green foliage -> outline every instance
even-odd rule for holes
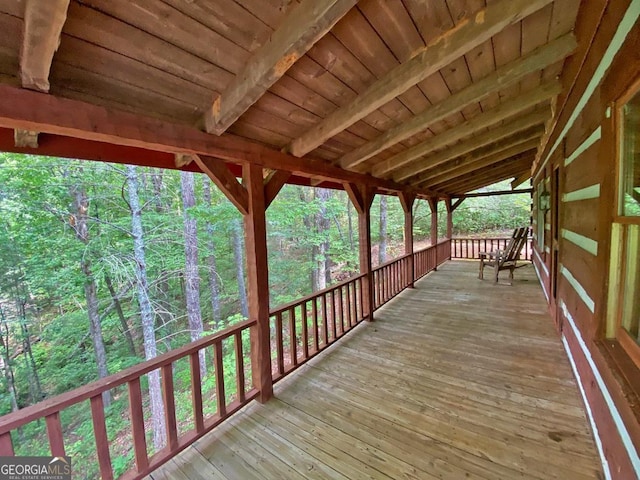
[[[22,408],[34,402],[32,390],[35,375],[25,353],[23,329],[27,329],[35,366],[45,397],[65,392],[97,379],[95,353],[89,330],[82,261],[91,260],[91,277],[95,281],[109,373],[114,373],[141,362],[143,353],[130,230],[131,214],[126,195],[126,179],[123,166],[13,154],[0,154],[0,297],[0,304],[10,352],[8,364],[14,374],[18,405]],[[357,216],[344,191],[316,192],[307,187],[286,185],[267,211],[271,306],[286,303],[311,293],[313,272],[327,256],[331,261],[331,282],[339,282],[358,270],[358,247]],[[150,298],[155,311],[156,335],[160,352],[176,348],[190,341],[184,295],[184,250],[183,221],[179,172],[140,168],[140,192]],[[217,188],[211,188],[211,206],[203,202],[202,182],[196,181],[196,197],[200,202],[186,213],[197,220],[201,286],[201,307],[206,330],[214,328],[210,291],[207,281],[212,274],[218,279],[222,318],[216,327],[224,328],[242,320],[232,237],[234,225],[242,221],[239,213]],[[528,223],[529,197],[468,198],[454,214],[454,231],[458,234],[479,233],[488,229],[509,229]],[[91,418],[87,401],[63,411],[66,446],[76,465],[85,465],[78,478],[93,478],[97,475]],[[105,413],[116,477],[131,467],[133,453],[126,439],[129,434],[126,388],[113,391],[114,401]],[[26,425],[14,433],[18,454],[48,454],[43,420]],[[174,364],[178,424],[185,427],[191,420],[189,362]],[[86,191],[89,203],[88,242],[76,238],[73,198],[70,189],[75,186]],[[404,215],[398,199],[391,197],[388,202],[387,232],[389,245],[402,252]],[[231,343],[225,341],[223,361],[227,400],[236,396],[235,353]],[[429,235],[431,213],[425,201],[415,202],[414,232],[417,240]],[[105,276],[112,281],[124,319],[135,343],[135,354],[130,351],[114,301],[106,285]],[[8,383],[3,374],[0,378],[0,415],[12,409]],[[379,242],[379,196],[373,204],[371,231],[374,244]],[[208,351],[208,373],[203,380],[203,392],[212,392],[215,387],[211,355]],[[214,243],[216,271],[210,271],[205,259],[210,253],[209,241]],[[439,230],[442,237],[446,229],[445,207],[440,203]],[[250,349],[248,333],[242,335],[245,355]],[[217,399],[209,401],[206,408],[215,411]],[[142,378],[143,389],[147,389],[147,378]]]

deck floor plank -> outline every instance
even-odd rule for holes
[[[276,385],[274,398],[263,406],[254,402],[151,475],[155,478],[228,478],[296,478],[379,479],[390,478],[455,480],[461,478],[488,480],[602,479],[602,469],[581,399],[562,345],[548,316],[542,292],[531,266],[516,271],[514,285],[477,280],[477,263],[454,260],[415,284],[417,288],[405,291],[376,312],[374,323],[365,323]]]

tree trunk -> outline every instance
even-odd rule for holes
[[[151,179],[153,187],[153,200],[154,208],[157,213],[162,213],[166,210],[162,200],[162,193],[164,189],[163,178],[164,171],[158,168],[153,170],[151,174]]]
[[[387,199],[386,195],[380,195],[380,210],[379,233],[379,265],[385,263],[387,259]]]
[[[353,206],[351,201],[347,195],[347,207],[348,227],[348,231],[349,245],[352,252],[355,248],[354,239],[353,216],[353,211],[352,213]]]
[[[203,327],[200,304],[200,281],[198,269],[198,252],[197,229],[197,221],[187,210],[195,206],[195,181],[193,172],[181,171],[181,187],[183,208],[184,226],[185,264],[186,297],[187,313],[191,340],[195,341],[201,338],[203,333]],[[206,362],[204,349],[199,352],[200,360],[201,377],[204,378],[206,373]]]
[[[89,330],[93,345],[97,364],[98,378],[105,378],[108,374],[106,349],[105,349],[98,307],[97,286],[92,270],[90,252],[84,251],[81,260],[81,269],[84,275],[84,290],[89,322]],[[83,185],[71,185],[70,190],[73,201],[73,217],[71,222],[78,240],[88,247],[89,241],[88,216],[89,200]],[[111,392],[107,391],[103,393],[104,406],[109,406],[111,402]]]
[[[23,351],[27,372],[29,372],[29,389],[32,404],[41,401],[44,397],[35,360],[32,352],[30,335],[27,322],[26,311],[26,302],[23,298],[17,297],[16,302],[22,338]]]
[[[146,267],[146,260],[140,204],[138,193],[138,180],[136,167],[127,165],[127,176],[129,196],[129,204],[131,209],[132,223],[132,233],[134,245],[135,270],[138,289],[138,299],[140,310],[145,356],[146,361],[152,359],[157,356],[154,315],[149,297]],[[160,373],[158,369],[148,373],[149,385],[149,394],[151,411],[154,449],[158,451],[166,444],[166,431],[164,419],[164,409],[161,391]]]
[[[15,379],[12,367],[11,366],[11,357],[9,347],[9,329],[1,304],[0,307],[0,324],[2,328],[0,332],[0,345],[5,379],[10,398],[11,407],[13,413],[19,409],[17,401],[18,394],[15,385]]]
[[[314,229],[321,241],[314,248],[314,270],[316,270],[314,277],[315,282],[313,286],[314,291],[323,290],[331,280],[330,275],[330,266],[331,262],[329,254],[329,248],[330,244],[328,235],[330,227],[330,218],[327,211],[327,204],[331,197],[331,190],[317,187],[314,191],[314,197],[318,200],[319,205],[315,220],[315,224]]]
[[[218,329],[221,318],[220,305],[220,291],[218,274],[216,264],[215,253],[214,230],[214,226],[211,221],[207,221],[206,225],[208,253],[207,259],[209,286],[211,298],[212,313],[214,324],[214,330]],[[207,207],[212,208],[211,189],[211,183],[209,178],[203,175],[203,196]]]
[[[234,259],[236,267],[236,273],[239,293],[240,309],[242,315],[247,319],[249,314],[246,288],[244,274],[244,260],[243,253],[244,251],[242,225],[240,220],[234,220],[232,227],[232,235]]]
[[[136,355],[135,347],[131,333],[131,332],[123,312],[120,300],[117,294],[114,289],[111,279],[109,275],[105,273],[105,283],[111,295],[113,304],[119,319],[128,348],[132,356]]]

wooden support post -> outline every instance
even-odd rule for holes
[[[268,256],[267,245],[266,210],[290,176],[290,172],[274,171],[265,179],[262,166],[247,163],[243,168],[243,184],[240,184],[223,162],[192,154],[193,159],[240,211],[244,216],[246,261],[247,265],[249,312],[249,317],[257,322],[250,330],[252,377],[254,387],[259,391],[258,400],[263,404],[273,396],[273,384],[271,370],[270,336],[269,313],[270,309],[269,300]]]
[[[252,376],[254,385],[259,391],[258,399],[262,404],[273,396],[273,387],[271,371],[269,312],[269,281],[268,277],[266,215],[265,193],[262,168],[254,165],[244,165],[243,172],[244,187],[248,190],[248,213],[244,215],[245,239],[248,285],[249,318],[256,320],[256,326],[250,327]]]
[[[404,212],[404,231],[405,255],[411,255],[411,259],[408,263],[408,283],[407,288],[414,288],[414,261],[413,256],[414,248],[413,241],[413,207],[416,196],[415,193],[404,192],[400,192],[398,196]]]
[[[438,237],[438,197],[429,197],[428,200],[431,211],[431,224],[430,235],[431,245],[433,246],[437,245]],[[433,270],[437,270],[437,266]]]
[[[447,212],[447,228],[446,235],[447,239],[452,240],[453,224],[453,213],[454,211],[452,205],[451,197],[447,197],[445,200],[445,205]],[[449,260],[451,260],[451,252],[449,249]]]
[[[374,301],[374,288],[372,271],[371,248],[370,215],[370,211],[375,193],[371,187],[352,184],[345,184],[345,188],[358,214],[359,240],[359,251],[360,273],[365,274],[362,285],[363,315],[369,321],[373,321]]]

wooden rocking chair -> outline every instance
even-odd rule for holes
[[[513,283],[513,273],[516,268],[520,268],[517,265],[521,250],[527,241],[529,231],[528,227],[520,227],[515,230],[505,250],[498,250],[490,252],[479,252],[480,259],[479,278],[483,280],[484,267],[486,265],[494,268],[494,282],[498,283],[498,275],[501,270],[509,270],[509,279],[511,286]]]

